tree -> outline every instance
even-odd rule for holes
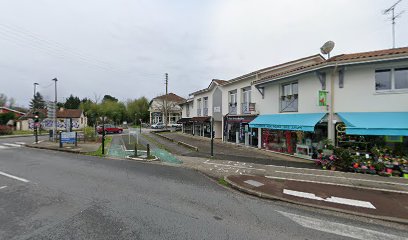
[[[107,100],[114,102],[118,102],[118,99],[110,95],[104,95],[102,102],[109,101]]]
[[[0,93],[0,106],[5,106],[7,102],[8,99],[6,95],[2,93]]]
[[[79,98],[80,97],[75,97],[71,94],[66,100],[64,104],[64,108],[69,109],[79,109],[81,101]]]
[[[12,97],[11,96],[8,100],[8,106],[9,108],[13,108],[16,102],[14,98]]]
[[[30,102],[30,108],[35,109],[45,109],[46,107],[46,105],[42,95],[38,92],[37,92],[33,99]]]
[[[9,120],[15,120],[16,118],[15,114],[12,112],[6,112],[8,113],[4,113],[0,114],[0,125],[5,125],[7,124]]]
[[[128,115],[128,121],[131,122],[135,122],[135,124],[139,124],[139,119],[142,119],[143,122],[147,122],[149,119],[149,103],[146,97],[140,97],[140,98],[132,100],[128,100],[126,106],[127,111]]]

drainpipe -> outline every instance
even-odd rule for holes
[[[335,144],[335,135],[334,118],[334,85],[337,68],[338,67],[337,64],[336,64],[332,72],[331,71],[330,86],[330,103],[329,107],[328,126],[328,139],[332,141],[333,145]]]

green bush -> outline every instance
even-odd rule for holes
[[[341,148],[335,148],[333,154],[339,159],[336,161],[336,165],[344,170],[346,170],[352,165],[353,159],[352,153],[351,153],[349,149]]]
[[[94,128],[92,127],[86,127],[84,128],[84,132],[85,140],[88,141],[96,141],[97,139],[97,135]]]

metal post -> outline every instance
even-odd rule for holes
[[[134,152],[134,157],[135,157],[139,156],[137,154],[137,143],[135,143],[134,148],[135,154]]]
[[[211,117],[211,157],[215,156],[214,155],[213,146],[214,148],[214,119],[215,118]]]
[[[54,134],[52,135],[56,136],[57,130],[57,80],[58,82],[57,78],[55,78],[51,80],[55,82],[55,93],[54,106],[55,110],[54,121]]]
[[[150,146],[151,145],[147,144],[147,158],[150,158]]]
[[[35,138],[35,143],[38,144],[38,133],[36,125],[36,122],[34,122],[34,126]]]
[[[138,119],[140,120],[140,133],[142,133],[142,119]]]
[[[104,122],[105,118],[103,115],[102,120],[102,155],[106,154],[105,153],[105,148],[104,150],[105,146],[105,130],[104,126],[105,120]]]
[[[63,146],[61,139],[61,137],[62,133],[60,131],[59,136],[59,147],[62,148]]]

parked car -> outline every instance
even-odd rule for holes
[[[177,128],[181,128],[182,126],[182,124],[174,123],[170,125],[172,126],[171,127]]]
[[[106,124],[104,125],[105,127],[105,133],[119,133],[119,134],[123,132],[123,128],[117,127],[113,126],[115,125],[110,124]],[[100,134],[101,134],[103,130],[102,126],[98,126],[97,128],[97,132]]]
[[[161,122],[157,122],[159,123],[152,124],[151,127],[153,129],[163,129],[165,127],[163,123]]]

